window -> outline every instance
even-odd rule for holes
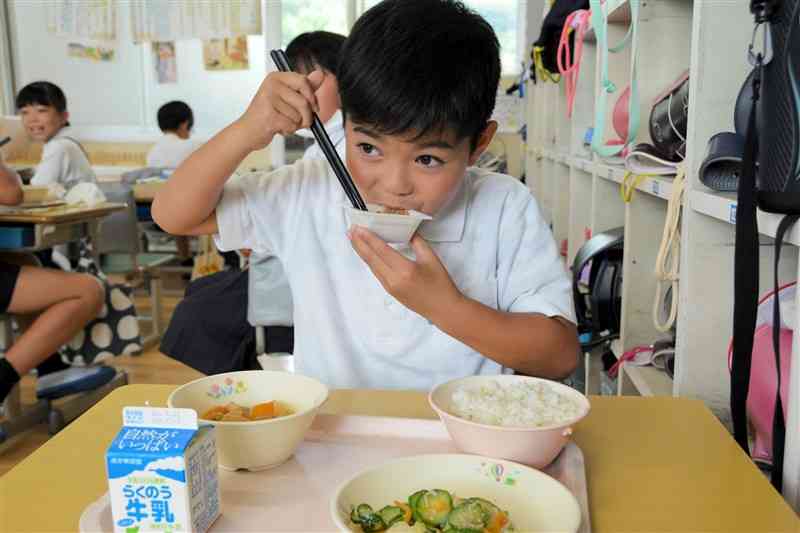
[[[518,35],[524,32],[524,27],[520,27],[517,21],[524,21],[524,14],[520,13],[520,0],[463,0],[464,4],[474,10],[489,22],[497,35],[501,48],[501,59],[503,75],[512,75],[519,74],[521,69],[522,54],[518,42]],[[378,4],[381,0],[366,0],[364,4],[366,9]]]
[[[501,48],[501,55],[502,71],[504,75],[518,74],[521,69],[521,55],[518,50],[518,29],[517,20],[524,20],[524,17],[518,17],[518,0],[468,0],[463,3],[473,9],[486,19],[492,26],[498,38]]]
[[[348,34],[347,8],[348,4],[347,0],[283,0],[281,6],[281,25],[282,47],[285,48],[292,39],[301,33],[320,30],[330,31],[344,35]]]

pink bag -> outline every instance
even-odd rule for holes
[[[756,461],[772,464],[772,439],[773,417],[775,409],[777,375],[776,371],[772,337],[774,290],[759,299],[753,348],[748,397],[746,406],[748,419],[754,433],[755,440],[752,456]],[[778,289],[778,296],[781,308],[781,327],[779,341],[781,357],[781,397],[785,419],[788,403],[788,394],[793,332],[788,325],[794,324],[794,307],[796,288],[796,283],[790,283]],[[728,353],[728,365],[730,371],[732,356],[732,343]]]
[[[614,107],[612,118],[613,128],[623,144],[628,137],[629,129],[629,105],[631,90],[629,85],[620,95]]]

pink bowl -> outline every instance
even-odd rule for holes
[[[585,417],[590,409],[589,401],[584,395],[572,388],[557,382],[538,378],[515,375],[489,375],[460,378],[438,385],[429,393],[429,403],[441,419],[457,447],[468,453],[515,461],[540,469],[545,467],[553,461],[567,443],[572,432],[572,426]],[[581,406],[580,414],[575,418],[561,424],[539,427],[496,426],[471,421],[457,416],[452,403],[452,394],[460,387],[464,386],[468,388],[477,387],[492,380],[497,381],[502,387],[523,381],[534,381],[545,382],[557,392],[568,396]]]

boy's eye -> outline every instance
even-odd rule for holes
[[[357,146],[364,154],[369,156],[378,155],[379,151],[375,146],[368,143],[359,143]]]
[[[435,156],[429,155],[422,155],[417,157],[416,161],[423,166],[433,168],[438,167],[444,164],[444,161]]]

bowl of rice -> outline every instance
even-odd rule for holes
[[[496,375],[492,376],[471,376],[454,380],[438,385],[429,393],[429,402],[444,424],[456,445],[464,452],[515,461],[538,468],[544,468],[554,460],[569,440],[573,426],[588,414],[590,407],[588,399],[578,391],[560,383],[544,379],[517,375]]]

